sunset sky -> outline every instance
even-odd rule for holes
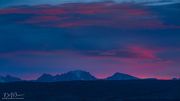
[[[0,3],[0,75],[7,75],[7,74],[23,78],[24,79],[32,79],[37,77],[44,73],[48,73],[54,75],[77,69],[88,71],[99,78],[103,78],[111,75],[116,72],[126,73],[135,76],[142,78],[154,78],[167,79],[175,77],[180,77],[180,3],[176,0],[170,0],[167,2],[155,2],[158,0],[146,0],[149,2],[139,2],[135,0],[118,0],[54,0],[1,0]]]

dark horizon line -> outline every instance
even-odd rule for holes
[[[24,77],[21,77],[13,76],[9,74],[2,76],[4,75],[0,75],[0,77],[9,77],[7,76],[12,77],[14,77],[24,81],[32,81],[36,80],[42,76],[45,75],[50,75],[54,77],[55,76],[60,76],[67,73],[72,72],[79,71],[83,72],[87,72],[88,73],[94,77],[98,80],[105,80],[110,77],[117,73],[123,74],[138,78],[137,80],[148,80],[146,79],[152,80],[150,79],[155,80],[169,80],[180,79],[180,78],[177,77],[167,78],[166,79],[164,78],[148,77],[144,78],[133,76],[135,75],[131,75],[127,73],[117,72],[115,72],[108,76],[103,78],[100,78],[93,75],[89,72],[85,70],[82,70],[79,69],[75,70],[71,70],[66,72],[60,73],[54,75],[50,73],[43,73],[39,76],[36,77],[32,79],[27,80],[29,79],[21,79]]]

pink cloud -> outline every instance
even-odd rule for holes
[[[4,57],[9,58],[17,57],[23,55],[30,55],[37,56],[35,55],[40,56],[47,56],[55,54],[57,55],[60,54],[58,55],[64,54],[65,51],[61,50],[57,51],[17,51],[4,53],[0,53],[0,57]]]
[[[130,50],[130,51],[135,53],[136,55],[137,53],[137,57],[142,58],[153,59],[157,59],[156,52],[156,50],[149,49],[137,46],[131,46],[127,48],[131,49]]]
[[[156,77],[166,79],[170,77],[171,76],[164,74],[165,75],[160,74],[164,71],[165,73],[169,73],[169,71],[174,67],[170,68],[173,63],[174,65],[173,61],[160,59],[156,56],[157,51],[143,47],[137,46],[130,46],[126,49],[137,54],[137,58],[132,57],[134,58],[120,57],[116,56],[117,52],[113,50],[111,51],[101,52],[102,55],[96,55],[98,56],[92,55],[87,55],[74,51],[61,50],[57,51],[23,51],[15,52],[0,54],[0,57],[7,58],[8,58],[15,63],[25,67],[28,66],[27,68],[36,66],[34,67],[40,68],[42,67],[42,63],[45,67],[51,68],[51,70],[55,69],[56,70],[61,68],[65,68],[71,70],[72,68],[75,69],[81,69],[89,71],[96,75],[97,77],[102,78],[106,77],[110,75],[115,72],[119,72],[126,73],[139,77],[143,78],[148,77]],[[103,70],[104,72],[101,71]]]
[[[150,29],[154,29],[175,28],[179,28],[179,26],[171,25],[167,25],[162,22],[158,17],[158,16],[146,8],[140,5],[132,4],[119,4],[107,2],[103,3],[94,3],[86,4],[82,3],[76,4],[65,4],[54,6],[47,5],[45,6],[41,5],[37,6],[33,6],[12,8],[0,9],[0,14],[30,14],[28,18],[17,23],[30,24],[32,24],[38,26],[64,28],[80,27],[85,26],[99,26],[112,27],[126,29],[137,29],[141,28]]]
[[[87,51],[82,54],[92,57],[90,56],[94,57],[99,58],[124,58],[127,59],[125,58],[129,59],[127,58],[134,59],[150,60],[157,60],[161,59],[156,55],[160,52],[165,51],[161,49],[153,49],[140,46],[136,45],[130,45],[132,46],[128,46],[123,48],[117,49],[107,50],[103,50]]]
[[[62,20],[64,18],[61,18],[57,16],[35,16],[37,17],[33,17],[25,21],[21,22],[22,23],[29,24],[43,23],[53,22]],[[42,24],[40,24],[40,25],[41,25]]]

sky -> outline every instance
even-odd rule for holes
[[[112,1],[108,0],[104,1],[102,0],[83,0],[40,0],[36,1],[30,0],[1,0],[0,3],[0,75],[11,75],[23,78],[24,79],[34,79],[44,73],[48,73],[54,75],[77,69],[88,71],[99,78],[104,78],[111,75],[116,72],[126,73],[141,78],[154,78],[167,79],[175,77],[180,77],[180,18],[180,3],[176,0],[169,0],[165,2],[161,2],[156,0],[147,0],[148,2],[139,3],[138,0],[118,0]]]

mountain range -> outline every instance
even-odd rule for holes
[[[118,73],[120,72],[115,73],[112,75],[106,78],[102,79],[97,78],[88,72],[81,70],[73,70],[75,71],[70,71],[66,73],[58,74],[54,76],[50,74],[45,74],[45,73],[43,74],[35,80],[30,80],[28,81],[39,82],[50,82],[67,81],[83,81],[100,80],[159,80],[156,78],[148,78],[142,79],[128,74],[122,73]],[[11,82],[27,81],[28,80],[23,80],[17,77],[13,77],[13,76],[8,75],[6,76],[0,76],[0,83]],[[180,80],[180,78],[174,78],[171,80]]]
[[[88,72],[81,70],[73,70],[75,71],[70,71],[66,73],[60,74],[58,74],[54,76],[50,74],[43,74],[35,80],[30,80],[28,81],[39,82],[50,82],[67,81],[83,81],[100,80],[157,80],[159,79],[153,78],[149,78],[141,79],[137,77],[127,74],[123,73],[118,73],[120,72],[115,73],[112,75],[108,77],[103,79],[99,79],[94,76]],[[27,80],[23,80],[17,77],[13,77],[13,76],[8,75],[6,76],[0,76],[0,80],[1,84],[3,82],[12,82],[25,81]],[[180,80],[179,78],[174,78],[171,80]]]
[[[49,74],[44,74],[37,79],[36,81],[39,82],[52,82],[63,81],[67,81],[82,80],[86,81],[93,80],[98,80],[98,78],[97,78],[89,73],[89,72],[84,71],[80,70],[74,70],[76,71],[72,71],[59,75],[57,75],[53,76]],[[101,80],[136,80],[140,78],[138,78],[127,74],[121,73],[114,73],[113,75],[104,79]]]
[[[81,80],[96,80],[97,78],[92,75],[88,72],[80,70],[74,70],[76,71],[72,71],[59,75],[57,75],[53,76],[49,74],[44,74],[37,79],[36,81],[41,82],[51,82],[62,81],[66,81]]]
[[[19,78],[8,75],[6,76],[0,76],[0,82],[12,82],[23,81]]]
[[[46,74],[46,73],[43,74],[35,80],[30,80],[28,81],[39,82],[50,82],[67,81],[83,81],[100,80],[159,80],[156,78],[146,78],[142,79],[128,74],[122,73],[117,72],[110,76],[106,78],[102,79],[97,78],[88,72],[87,71],[79,70],[73,70],[75,71],[70,71],[66,73],[58,74],[54,76],[50,74]],[[17,77],[11,76],[12,75],[9,75],[5,76],[0,76],[0,83],[13,82],[26,81],[28,80],[23,80]],[[171,80],[180,80],[180,78],[174,78]]]
[[[32,81],[36,82],[51,82],[66,81],[82,80],[84,81],[95,80],[100,80],[88,72],[80,70],[73,70],[75,71],[70,71],[66,73],[60,74],[60,75],[58,74],[54,76],[49,74],[44,74],[39,77],[35,80]],[[136,80],[140,78],[138,78],[127,74],[121,73],[114,73],[113,75],[104,79],[101,80]],[[23,81],[19,78],[15,77],[9,75],[5,77],[1,76],[0,77],[0,82],[8,82]]]

